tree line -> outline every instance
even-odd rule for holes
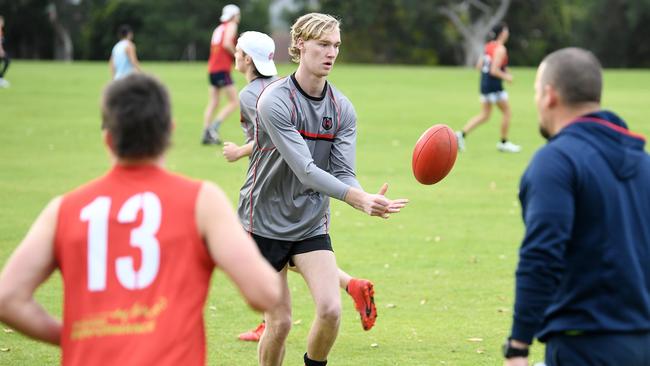
[[[340,59],[348,62],[441,65],[470,65],[475,61],[494,24],[504,20],[509,26],[511,34],[508,46],[511,65],[535,65],[546,54],[555,49],[568,46],[580,46],[594,51],[606,67],[650,67],[650,44],[645,36],[650,33],[650,0],[319,0],[242,0],[238,1],[198,0],[0,0],[0,13],[5,19],[5,48],[15,58],[107,60],[113,45],[117,40],[116,31],[120,24],[130,24],[135,31],[139,57],[144,60],[204,60],[208,58],[210,34],[217,24],[223,6],[231,2],[240,6],[243,13],[239,31],[256,30],[269,33],[288,32],[287,26],[300,14],[310,11],[319,11],[332,14],[342,19],[343,43]],[[269,18],[269,7],[285,4],[278,20]],[[278,30],[277,22],[286,26]]]

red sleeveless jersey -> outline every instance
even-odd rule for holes
[[[224,72],[229,72],[231,71],[234,58],[232,54],[227,50],[223,46],[225,38],[226,29],[230,21],[220,24],[214,31],[211,40],[210,56],[208,62],[208,69],[209,73]],[[236,34],[233,37],[233,44],[236,44]]]
[[[152,165],[130,167],[116,166],[108,174],[65,195],[60,206],[55,237],[55,254],[64,282],[64,308],[61,344],[63,365],[205,365],[205,339],[203,312],[211,275],[214,264],[198,231],[195,216],[196,202],[201,183],[178,176]]]
[[[484,49],[484,53],[489,56],[491,60],[494,58],[494,54],[499,43],[495,41],[491,41],[486,44]],[[506,52],[503,59],[501,63],[501,64],[497,66],[502,69],[507,66],[508,62],[508,58],[507,51]]]

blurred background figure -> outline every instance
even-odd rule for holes
[[[121,40],[113,47],[109,63],[113,79],[120,79],[135,71],[139,72],[141,71],[137,56],[136,49],[133,40],[134,33],[129,25],[122,25],[119,27],[118,34]]]
[[[220,19],[221,23],[214,31],[212,35],[208,65],[210,87],[209,92],[209,101],[204,113],[204,127],[202,141],[203,145],[216,144],[221,144],[219,129],[222,122],[233,112],[237,109],[239,103],[237,90],[233,83],[231,72],[234,59],[238,25],[240,21],[240,9],[236,5],[231,4],[224,6]],[[219,105],[221,89],[225,92],[229,102],[218,112],[213,121],[213,116]]]
[[[4,17],[0,14],[0,88],[6,88],[10,86],[10,84],[4,77],[5,74],[9,66],[10,62],[9,56],[5,50],[3,45],[4,41]]]
[[[462,130],[456,132],[459,150],[464,151],[465,147],[464,140],[467,134],[479,125],[487,121],[490,117],[493,103],[502,111],[502,121],[500,134],[501,139],[497,144],[498,151],[515,153],[520,151],[521,147],[508,141],[508,134],[511,117],[511,110],[508,101],[508,95],[503,86],[503,81],[512,82],[513,76],[507,71],[508,59],[507,50],[505,46],[510,34],[507,24],[502,22],[494,27],[490,35],[492,40],[485,45],[484,53],[477,63],[477,68],[481,71],[480,86],[480,92],[481,112],[469,120]]]

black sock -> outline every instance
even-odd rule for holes
[[[308,358],[307,353],[305,353],[304,356],[304,362],[305,366],[325,366],[327,365],[327,361],[315,361]]]
[[[507,141],[507,139],[503,138],[501,140],[502,143],[506,143]]]

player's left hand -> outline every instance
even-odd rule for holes
[[[405,207],[409,200],[407,199],[402,198],[398,199],[393,199],[395,200],[388,199],[389,202],[384,213],[380,216],[384,218],[389,218],[391,213],[397,213],[401,211],[401,208]],[[384,183],[377,194],[385,197],[385,193],[386,193],[388,188],[388,184]]]

